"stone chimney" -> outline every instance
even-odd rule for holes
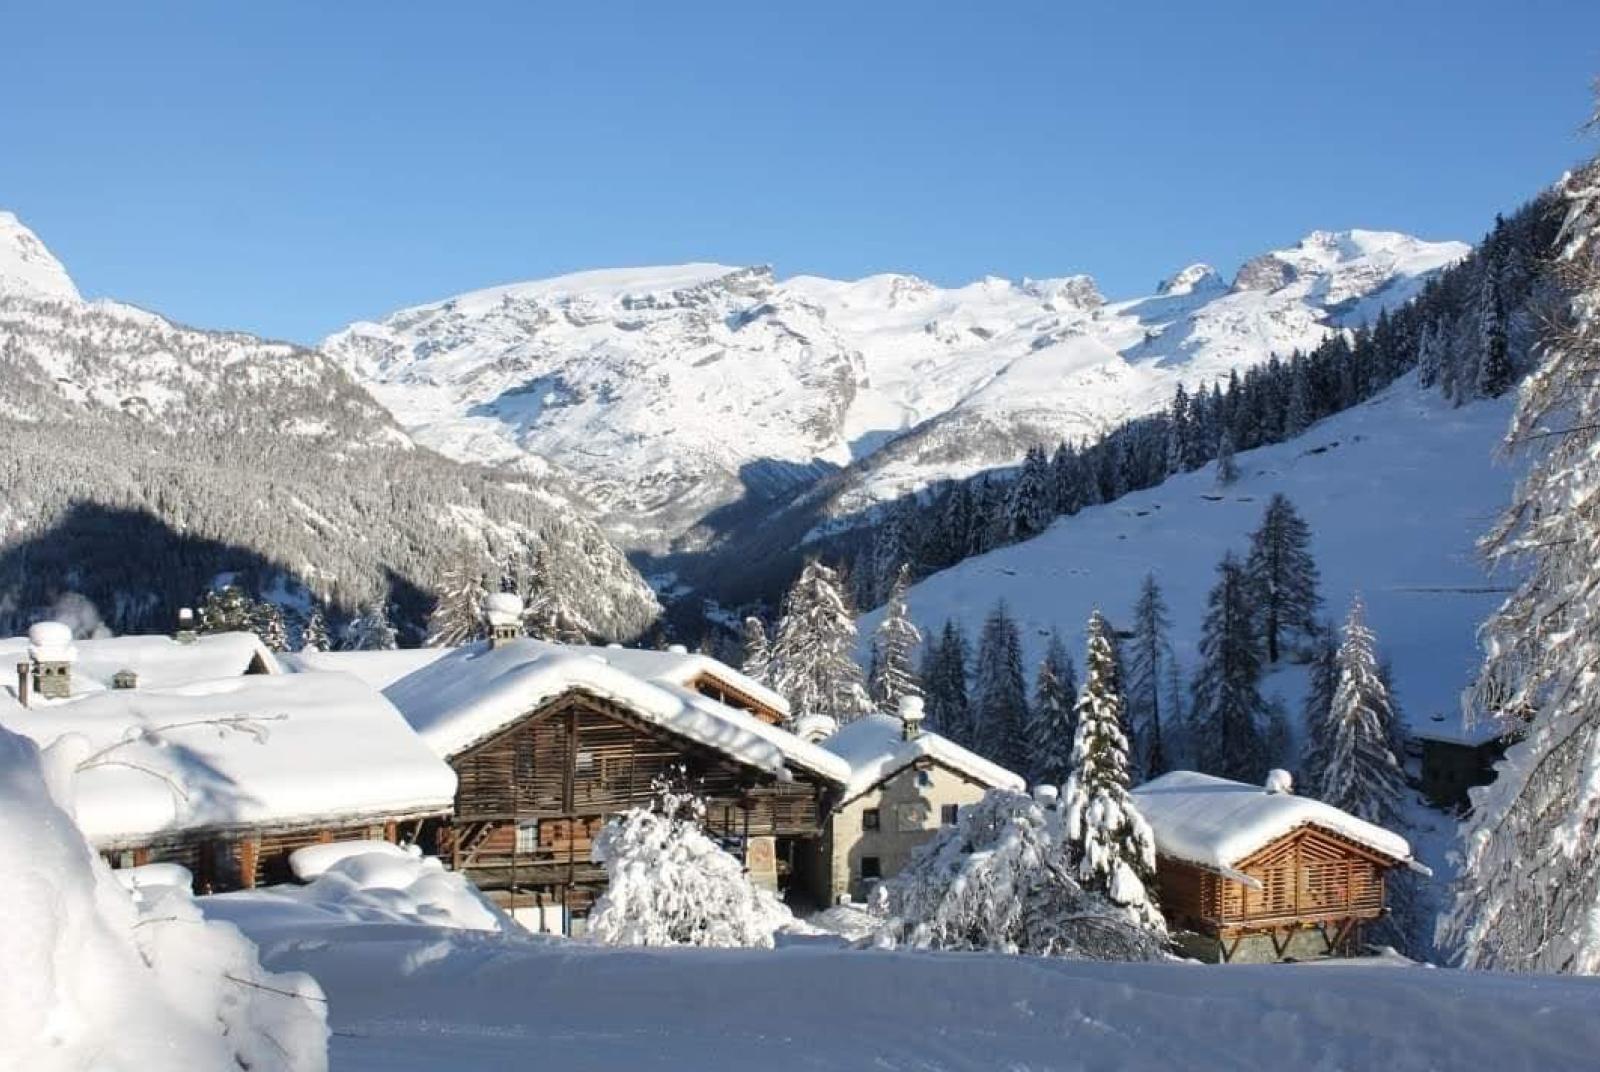
[[[190,608],[184,607],[179,609],[177,617],[177,627],[174,638],[177,643],[188,644],[196,642],[198,638],[196,628],[194,611]]]
[[[138,684],[138,677],[137,672],[130,668],[124,668],[115,672],[112,679],[112,687],[116,690],[129,690],[136,689]]]
[[[899,716],[902,722],[902,738],[907,741],[913,740],[920,736],[924,715],[924,701],[922,697],[908,694],[900,699],[898,707]]]
[[[524,610],[524,603],[515,593],[497,592],[489,595],[484,602],[484,611],[489,631],[491,649],[501,647],[523,635],[522,619]]]
[[[24,708],[29,707],[31,696],[32,672],[31,663],[27,661],[21,661],[16,664],[17,678],[17,689],[16,693],[19,704]]]
[[[1282,795],[1293,795],[1293,781],[1292,776],[1288,771],[1281,769],[1272,769],[1267,775],[1264,787],[1267,794]]]
[[[29,651],[35,690],[42,699],[67,699],[72,695],[71,670],[77,654],[70,627],[60,622],[47,621],[36,623],[29,631]]]

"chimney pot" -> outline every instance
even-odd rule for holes
[[[1293,795],[1293,781],[1292,776],[1288,771],[1281,769],[1274,769],[1269,772],[1265,781],[1265,791],[1270,794]]]
[[[898,705],[898,711],[902,724],[902,735],[905,740],[912,740],[919,737],[924,716],[924,699],[916,695],[908,695],[901,698]]]

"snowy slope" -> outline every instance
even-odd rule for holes
[[[969,954],[890,953],[810,944],[758,950],[603,949],[569,942],[393,925],[274,926],[269,917],[234,912],[224,898],[210,898],[205,909],[236,920],[260,945],[269,968],[310,971],[329,996],[333,1068],[341,1072],[485,1072],[537,1066],[567,1070],[789,1069],[903,1072],[1048,1072],[1089,1069],[1170,1070],[1386,1069],[1395,1072],[1472,1068],[1588,1068],[1600,1042],[1600,984],[1591,979],[1465,973],[1369,963],[1216,968],[1185,964],[1113,964]]]
[[[65,268],[28,227],[10,212],[0,211],[0,294],[25,294],[33,298],[78,301],[79,295]]]
[[[1176,382],[1210,381],[1236,367],[1318,342],[1334,324],[1353,324],[1411,296],[1428,274],[1466,254],[1467,248],[1380,231],[1315,232],[1293,248],[1258,256],[1229,287],[1203,264],[1182,270],[1154,297],[1107,303],[1088,276],[1014,282],[993,277],[949,290],[908,275],[885,274],[849,282],[804,276],[780,280],[769,269],[700,265],[593,272],[481,291],[350,326],[324,343],[420,441],[455,458],[515,464],[531,452],[575,473],[624,546],[694,548],[696,523],[712,510],[746,496],[780,497],[831,467],[864,462],[835,507],[845,511],[947,477],[1014,460],[1033,441],[1087,433],[1167,403]]]
[[[1432,715],[1457,718],[1459,694],[1480,662],[1474,631],[1500,599],[1507,578],[1487,576],[1473,545],[1508,499],[1514,473],[1492,456],[1509,420],[1511,398],[1454,409],[1407,377],[1370,403],[1325,420],[1296,440],[1238,455],[1242,479],[1226,490],[1216,488],[1212,466],[1056,522],[1040,537],[969,560],[916,584],[907,595],[912,618],[929,634],[954,616],[975,640],[985,614],[1003,597],[1019,620],[1030,674],[1042,655],[1049,629],[1058,627],[1081,662],[1083,622],[1097,605],[1114,621],[1126,620],[1145,572],[1155,572],[1170,606],[1177,657],[1186,673],[1196,665],[1198,632],[1216,564],[1230,548],[1242,555],[1272,493],[1286,493],[1310,525],[1328,615],[1341,619],[1355,591],[1361,592],[1383,653],[1391,658],[1400,702],[1414,726],[1433,726]],[[1304,674],[1288,668],[1268,679],[1264,694],[1281,693],[1297,713]],[[874,612],[860,622],[865,637],[879,619]]]

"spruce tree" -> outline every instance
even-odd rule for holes
[[[230,583],[220,588],[208,591],[201,603],[198,613],[198,632],[205,634],[253,631],[256,609],[255,602],[240,585]]]
[[[1509,350],[1505,308],[1498,277],[1500,268],[1496,258],[1487,258],[1483,268],[1482,286],[1479,296],[1479,361],[1477,373],[1476,392],[1479,397],[1488,398],[1499,397],[1511,386],[1514,376]]]
[[[1392,829],[1402,825],[1401,805],[1406,785],[1402,762],[1393,750],[1395,714],[1381,672],[1374,635],[1365,622],[1364,607],[1357,596],[1345,622],[1337,655],[1338,681],[1325,726],[1316,735],[1326,749],[1312,793],[1324,801],[1372,823]]]
[[[390,622],[386,607],[381,603],[374,603],[364,608],[359,615],[346,626],[342,648],[348,651],[392,650],[397,647],[397,634]]]
[[[741,671],[749,678],[763,684],[767,683],[770,659],[770,649],[766,628],[760,618],[752,615],[744,618],[741,631],[742,651]]]
[[[1128,647],[1127,713],[1131,739],[1130,774],[1135,784],[1156,776],[1168,769],[1162,737],[1163,713],[1161,709],[1162,667],[1172,657],[1168,635],[1170,622],[1166,605],[1153,574],[1146,574],[1133,613],[1133,634]]]
[[[1236,558],[1229,552],[1218,566],[1218,580],[1210,594],[1200,644],[1201,662],[1194,679],[1190,718],[1192,743],[1198,767],[1206,773],[1260,785],[1267,771],[1265,733],[1267,710],[1258,688],[1262,666],[1255,616],[1252,609],[1252,587]]]
[[[268,650],[274,652],[283,652],[289,649],[287,629],[282,609],[276,604],[269,601],[258,601],[251,608],[249,622],[250,629]]]
[[[466,550],[457,555],[441,580],[434,607],[429,619],[425,645],[435,647],[454,647],[483,639],[487,632],[484,609],[485,589],[484,572],[475,555]]]
[[[769,676],[771,686],[790,702],[792,721],[811,715],[825,715],[844,725],[874,709],[861,671],[852,654],[857,640],[853,613],[845,598],[836,572],[815,558],[808,561],[785,598],[772,647]]]
[[[1235,458],[1235,441],[1233,431],[1225,428],[1220,435],[1216,455],[1216,482],[1219,487],[1227,487],[1236,482],[1239,476],[1239,472]]]
[[[324,614],[320,608],[313,608],[301,632],[300,652],[323,652],[331,650],[332,645]]]
[[[938,638],[930,643],[925,654],[922,674],[925,693],[927,727],[968,748],[975,747],[971,708],[967,685],[968,671],[971,660],[969,644],[958,623],[951,619],[947,619]]]
[[[1129,794],[1128,742],[1122,731],[1122,698],[1116,688],[1109,626],[1097,610],[1089,620],[1085,683],[1076,708],[1077,722],[1069,777],[1063,787],[1060,804],[1079,881],[1087,889],[1123,908],[1138,925],[1165,933],[1162,917],[1154,902],[1155,866],[1154,835]]]
[[[975,736],[979,752],[1007,769],[1021,773],[1027,770],[1026,740],[1028,717],[1027,693],[1021,657],[1020,637],[1005,602],[1001,600],[986,618],[980,639],[976,665],[973,705],[975,712]]]
[[[1053,515],[1053,498],[1049,463],[1042,448],[1034,447],[1028,450],[1019,475],[1012,485],[1007,505],[1008,538],[1012,543],[1027,540],[1043,531],[1049,524]]]
[[[1310,552],[1310,530],[1286,496],[1277,492],[1269,502],[1260,527],[1252,534],[1250,551],[1245,567],[1250,583],[1254,587],[1268,662],[1278,662],[1284,642],[1295,638],[1310,640],[1315,637],[1321,600],[1318,591],[1318,571]]]
[[[1076,733],[1077,684],[1073,663],[1058,633],[1052,631],[1046,654],[1039,667],[1027,728],[1027,749],[1030,761],[1026,774],[1030,783],[1061,787],[1071,771],[1071,759]]]
[[[1480,701],[1494,705],[1480,715],[1517,728],[1523,739],[1511,747],[1493,785],[1473,793],[1473,814],[1462,830],[1462,867],[1453,908],[1440,927],[1440,945],[1456,947],[1467,966],[1487,969],[1595,974],[1600,967],[1600,801],[1600,779],[1594,775],[1600,744],[1600,579],[1600,379],[1600,158],[1593,159],[1563,181],[1565,207],[1557,263],[1568,304],[1566,320],[1552,325],[1544,341],[1544,364],[1523,383],[1508,441],[1533,456],[1509,509],[1486,542],[1498,561],[1517,564],[1522,581],[1485,626],[1488,656],[1481,678]]]
[[[1308,785],[1319,785],[1329,748],[1326,731],[1332,724],[1333,701],[1339,680],[1339,639],[1330,625],[1319,627],[1317,638],[1313,645],[1309,665],[1309,682],[1303,705],[1302,722],[1308,732],[1301,763],[1301,783]]]
[[[887,714],[897,714],[902,697],[924,695],[920,678],[913,665],[913,655],[923,641],[921,632],[909,617],[906,596],[909,579],[909,568],[902,566],[898,575],[891,584],[883,618],[873,636],[873,668],[869,685],[871,694],[879,710]]]

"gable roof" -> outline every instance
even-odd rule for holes
[[[1264,847],[1304,825],[1317,826],[1356,843],[1399,864],[1415,864],[1406,838],[1318,800],[1289,793],[1271,793],[1261,787],[1190,771],[1172,771],[1132,790],[1139,810],[1153,830],[1159,854],[1225,873]]]
[[[647,722],[708,747],[746,765],[777,774],[793,766],[842,785],[851,777],[848,765],[834,755],[748,713],[719,703],[673,680],[660,661],[641,659],[638,651],[556,645],[522,637],[494,647],[482,642],[449,650],[416,671],[393,682],[384,692],[437,755],[447,758],[458,754],[564,694],[581,692],[620,704]],[[706,657],[651,653],[668,656],[679,669]]]
[[[79,758],[103,751],[102,760],[76,774],[76,819],[88,837],[100,846],[134,843],[164,834],[261,826],[328,825],[386,817],[446,812],[452,807],[456,782],[453,770],[419,740],[396,709],[381,694],[348,674],[241,675],[162,688],[100,691],[73,700],[0,710],[0,723],[46,746],[69,734]]]
[[[127,636],[73,641],[76,655],[72,668],[73,696],[112,689],[112,676],[124,669],[136,671],[140,687],[164,688],[202,680],[211,680],[244,675],[256,661],[267,674],[277,674],[281,669],[274,656],[252,632],[201,635],[192,642],[181,643],[165,635]],[[15,697],[14,665],[29,658],[29,640],[25,637],[0,639],[0,668],[8,672],[0,676],[0,684],[11,697]]]
[[[406,649],[325,652],[309,651],[282,654],[278,656],[281,665],[291,673],[325,671],[349,673],[377,689],[382,690],[445,655],[451,649],[440,647],[423,647]]]
[[[1025,779],[936,733],[924,731],[910,741],[903,739],[903,723],[898,717],[874,712],[849,723],[821,742],[821,747],[849,763],[851,774],[842,803],[847,802],[870,790],[900,770],[920,759],[930,759],[943,764],[989,788],[1002,788],[1020,792],[1025,789]]]

